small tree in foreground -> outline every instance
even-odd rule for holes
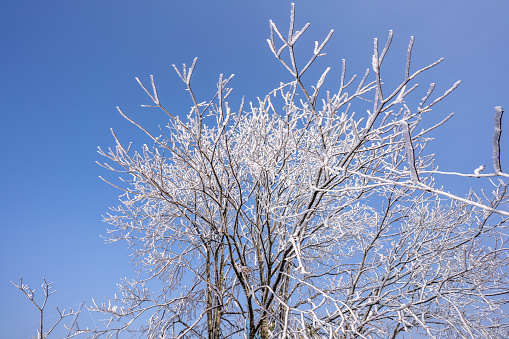
[[[60,323],[64,319],[69,317],[74,319],[70,326],[63,325],[68,329],[68,332],[64,339],[72,338],[89,330],[76,330],[77,326],[77,321],[82,309],[84,302],[80,303],[77,310],[70,309],[66,311],[65,309],[61,311],[57,306],[56,309],[59,318],[51,325],[49,330],[44,331],[45,316],[44,312],[49,296],[56,292],[51,290],[51,285],[54,283],[48,283],[44,277],[43,280],[43,284],[41,285],[44,295],[44,301],[37,303],[35,300],[35,290],[31,289],[27,284],[23,284],[23,280],[21,277],[19,285],[11,281],[15,287],[19,289],[32,303],[39,311],[39,329],[37,330],[37,334],[33,339],[46,339]]]
[[[115,136],[116,148],[99,152],[112,162],[104,167],[121,173],[122,184],[112,184],[123,190],[122,203],[105,220],[114,227],[109,232],[111,241],[128,240],[140,275],[119,285],[122,294],[94,308],[109,315],[108,328],[94,333],[111,337],[124,331],[138,331],[148,338],[396,338],[401,333],[420,333],[429,337],[462,337],[509,338],[509,322],[503,310],[508,300],[507,252],[508,174],[502,171],[500,162],[501,108],[497,107],[494,143],[494,173],[481,174],[482,166],[470,174],[439,172],[432,155],[425,152],[430,132],[448,120],[450,116],[425,129],[417,128],[430,111],[459,85],[459,81],[443,94],[435,96],[433,83],[420,101],[415,96],[415,77],[440,63],[442,59],[414,72],[410,67],[413,37],[410,42],[400,84],[390,89],[382,81],[381,68],[392,39],[392,31],[381,53],[375,38],[372,64],[360,81],[346,76],[345,62],[334,92],[322,89],[329,67],[313,86],[303,82],[303,75],[322,53],[333,32],[321,43],[316,42],[311,59],[303,64],[297,61],[294,46],[310,24],[295,33],[293,4],[288,38],[270,21],[269,48],[291,75],[291,81],[282,83],[265,97],[236,110],[226,101],[231,92],[230,78],[219,77],[217,94],[206,102],[195,97],[191,84],[196,58],[190,68],[176,69],[194,103],[187,117],[178,116],[160,102],[153,77],[149,89],[137,80],[153,102],[152,106],[167,114],[168,124],[157,136],[118,110],[151,138],[154,144],[133,152]],[[491,193],[470,191],[467,197],[459,197],[433,184],[436,175],[488,178],[493,186]]]

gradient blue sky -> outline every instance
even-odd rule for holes
[[[0,208],[0,338],[30,338],[37,329],[37,313],[29,301],[9,282],[22,276],[41,295],[42,276],[53,282],[57,291],[48,304],[48,315],[54,314],[54,306],[66,307],[113,295],[120,278],[135,275],[129,263],[129,251],[123,243],[106,245],[99,235],[105,234],[106,225],[101,222],[101,215],[118,202],[118,191],[101,181],[98,176],[115,177],[94,163],[103,159],[96,153],[97,146],[108,147],[114,145],[109,130],[112,126],[123,141],[133,140],[138,148],[144,140],[143,135],[119,116],[114,106],[120,106],[134,118],[148,125],[165,124],[165,117],[157,111],[138,107],[149,102],[134,80],[135,75],[147,81],[150,74],[155,75],[163,103],[174,112],[187,113],[190,104],[182,83],[171,68],[171,64],[191,63],[195,56],[200,57],[194,76],[194,87],[203,102],[214,92],[218,75],[236,73],[233,84],[237,95],[254,100],[290,77],[273,57],[265,41],[269,33],[268,19],[273,19],[286,33],[289,20],[290,1],[276,0],[238,1],[110,0],[12,1],[0,0],[0,129],[2,193]],[[458,79],[464,82],[429,118],[431,124],[455,111],[455,118],[435,134],[436,138],[430,149],[435,152],[441,169],[471,172],[482,163],[491,166],[491,146],[494,106],[509,107],[508,26],[509,1],[436,0],[412,1],[313,0],[297,2],[297,27],[311,21],[311,26],[303,40],[302,51],[310,52],[314,40],[322,40],[330,29],[336,29],[326,51],[328,56],[320,60],[307,78],[310,83],[317,80],[312,77],[329,65],[333,67],[330,78],[339,77],[341,58],[347,59],[348,74],[361,73],[371,65],[372,39],[377,36],[384,43],[389,29],[395,30],[394,44],[388,56],[389,71],[384,74],[388,82],[400,80],[403,73],[406,48],[410,35],[416,36],[413,70],[444,56],[446,61],[421,79],[420,96],[432,81],[442,93]],[[446,182],[452,192],[465,192],[467,187],[454,181]],[[504,156],[508,156],[509,139],[506,134],[502,139]],[[85,311],[81,318],[91,324],[91,316]],[[502,167],[509,165],[503,158]],[[328,83],[335,90],[334,81]]]

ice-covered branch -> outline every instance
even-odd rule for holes
[[[501,106],[497,106],[495,109],[495,121],[494,125],[493,148],[493,159],[494,169],[496,173],[502,173],[500,158],[500,143],[502,128],[502,116],[504,112]]]
[[[402,127],[402,131],[405,145],[406,153],[408,161],[409,168],[412,180],[413,180],[415,184],[419,182],[419,178],[415,164],[415,160],[414,149],[412,143],[412,139],[409,128],[408,122],[404,119],[401,123]]]

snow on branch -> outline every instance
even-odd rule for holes
[[[497,106],[495,109],[494,135],[493,140],[493,153],[494,169],[496,173],[502,173],[500,158],[500,142],[502,129],[501,124],[502,126],[502,116],[504,112],[501,106]]]
[[[420,180],[416,169],[415,162],[415,158],[413,145],[408,123],[405,119],[401,123],[402,127],[402,131],[405,145],[406,153],[412,181],[417,184]]]

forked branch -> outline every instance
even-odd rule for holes
[[[49,296],[57,291],[51,291],[51,286],[53,283],[48,283],[43,277],[43,284],[41,285],[44,295],[44,299],[42,304],[35,302],[35,290],[31,289],[28,285],[24,285],[21,277],[19,285],[11,281],[11,283],[23,293],[39,311],[40,321],[39,328],[37,331],[37,339],[43,339],[47,338],[62,320],[69,317],[75,317],[70,327],[65,326],[69,331],[66,336],[65,339],[73,337],[85,332],[77,329],[77,320],[81,312],[84,302],[81,303],[77,311],[70,309],[66,312],[65,308],[62,312],[57,306],[56,309],[59,317],[45,334],[44,329],[44,312]]]

